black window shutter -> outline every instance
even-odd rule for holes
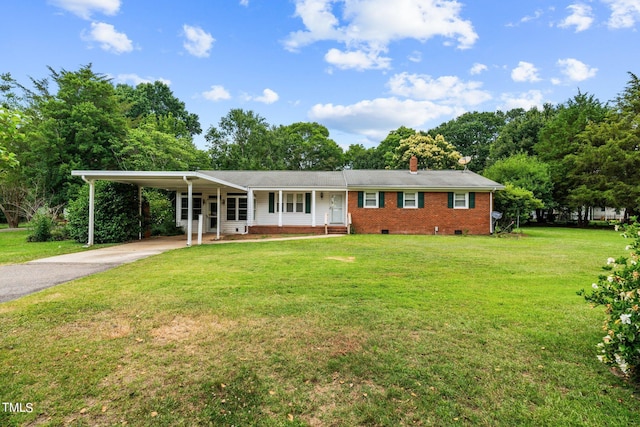
[[[469,195],[469,208],[475,208],[475,192],[470,192]]]
[[[418,208],[424,208],[424,197],[425,193],[423,192],[419,192],[418,195]]]
[[[403,208],[403,206],[404,196],[403,198],[404,193],[399,191],[397,193],[397,207],[399,208]]]
[[[274,213],[275,211],[275,193],[273,192],[269,192],[269,213]]]
[[[305,194],[305,212],[306,214],[310,214],[311,212],[311,198],[312,194],[308,192],[306,193]]]
[[[379,197],[379,201],[378,206],[380,208],[384,208],[385,197],[385,193],[383,192],[379,192],[378,197]]]
[[[359,191],[358,194],[358,207],[361,208],[364,206],[364,193],[363,191]]]
[[[453,208],[454,206],[454,194],[453,192],[449,192],[448,195],[448,208]]]

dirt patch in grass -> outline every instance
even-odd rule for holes
[[[355,262],[355,260],[356,258],[352,256],[347,257],[337,256],[333,256],[329,257],[326,257],[325,259],[351,263]]]
[[[228,330],[235,327],[235,323],[227,320],[223,321],[213,316],[189,317],[183,316],[176,316],[168,323],[162,325],[151,330],[150,333],[156,343],[165,344],[175,342],[183,342],[201,335],[205,335],[210,337],[212,333],[216,333]]]

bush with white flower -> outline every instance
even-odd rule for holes
[[[599,351],[597,357],[600,361],[617,370],[631,380],[640,381],[640,266],[638,262],[640,257],[640,225],[634,217],[633,224],[624,226],[615,230],[623,230],[622,236],[632,242],[625,247],[629,253],[628,257],[608,258],[606,264],[603,268],[605,274],[600,275],[597,283],[593,283],[591,293],[586,293],[583,289],[578,293],[595,306],[602,305],[606,307],[606,318],[603,328],[606,334],[597,346]]]

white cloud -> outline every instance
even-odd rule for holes
[[[511,74],[511,78],[516,82],[536,82],[541,80],[538,75],[538,71],[534,64],[524,61],[520,61],[515,69],[512,70]]]
[[[501,95],[502,104],[497,108],[503,111],[508,111],[517,108],[522,108],[526,110],[536,107],[542,110],[544,103],[544,97],[541,91],[537,90],[531,90],[527,92],[518,94],[509,93]]]
[[[565,59],[561,59],[557,61],[557,65],[561,68],[561,73],[567,77],[571,82],[578,82],[586,80],[595,76],[598,70],[597,68],[592,68],[580,61],[572,58]],[[554,84],[558,84],[555,82],[558,81],[554,79]]]
[[[460,112],[450,106],[442,106],[429,101],[402,100],[392,97],[390,98],[379,98],[372,100],[366,100],[350,105],[317,104],[312,107],[308,114],[310,119],[321,123],[328,127],[349,133],[366,135],[372,142],[378,142],[386,137],[389,131],[401,126],[418,127],[428,121],[444,116],[452,116]]]
[[[463,108],[466,106],[475,106],[491,99],[491,95],[487,91],[480,90],[482,83],[473,81],[469,82],[464,82],[455,76],[442,76],[434,80],[431,76],[405,73],[397,74],[390,78],[388,85],[392,94],[414,99],[432,101],[438,101],[442,104],[447,105],[453,105]]]
[[[118,74],[115,79],[117,83],[129,84],[130,82],[134,86],[144,83],[152,83],[156,81],[160,81],[168,86],[171,84],[171,80],[160,78],[147,77],[145,78],[133,73],[128,74]]]
[[[391,2],[387,0],[296,0],[296,16],[302,19],[305,29],[290,33],[284,43],[286,49],[294,51],[318,41],[334,41],[346,45],[346,53],[336,49],[329,51],[324,59],[334,59],[334,65],[357,62],[358,67],[340,67],[344,68],[356,68],[368,65],[372,68],[387,68],[390,58],[380,58],[379,53],[386,52],[391,42],[406,39],[414,39],[424,42],[437,36],[457,41],[457,48],[464,49],[472,47],[478,37],[473,28],[471,22],[460,17],[462,6],[459,2],[450,0],[398,0]],[[334,13],[334,9],[342,12],[339,17]],[[358,58],[354,58],[354,53],[358,53]]]
[[[202,95],[205,99],[216,102],[216,101],[227,100],[231,98],[230,94],[223,86],[219,85],[213,85],[210,90],[202,93]]]
[[[86,41],[99,43],[101,48],[106,51],[117,54],[131,52],[133,49],[132,41],[128,38],[126,34],[116,31],[114,25],[98,22],[93,22],[91,25],[91,30],[87,33],[83,31],[82,38]]]
[[[612,13],[607,23],[610,29],[632,28],[640,19],[640,0],[602,0],[610,6]]]
[[[408,60],[412,62],[419,63],[422,61],[422,53],[419,51],[414,51],[408,56]]]
[[[249,0],[240,0],[240,5],[245,6],[245,7],[249,5]]]
[[[558,27],[564,28],[575,27],[575,33],[580,32],[590,28],[594,21],[592,10],[590,6],[581,3],[577,3],[567,7],[572,13],[559,24]]]
[[[186,39],[183,44],[184,48],[192,55],[201,58],[209,56],[209,52],[215,40],[209,33],[205,32],[202,28],[184,24],[183,27],[183,32]]]
[[[388,69],[390,66],[391,58],[379,56],[379,52],[352,51],[344,52],[332,47],[325,56],[326,62],[340,69],[355,69],[359,71],[370,69]]]
[[[263,95],[261,96],[256,97],[252,98],[254,101],[269,104],[275,103],[279,99],[279,95],[274,91],[268,88],[267,88],[263,90]]]
[[[477,75],[482,73],[483,72],[488,70],[488,68],[486,65],[479,63],[475,63],[470,70],[470,74],[473,75]]]
[[[92,13],[99,12],[109,16],[114,15],[119,11],[120,5],[120,0],[49,0],[50,3],[68,11],[82,18],[87,20],[91,18]]]

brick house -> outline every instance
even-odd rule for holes
[[[73,171],[72,175],[81,177],[90,185],[90,221],[89,244],[93,244],[93,197],[95,180],[104,180],[134,184],[140,188],[145,187],[168,189],[176,192],[176,223],[185,229],[189,246],[193,232],[215,233],[217,238],[222,234],[311,233],[323,234],[330,232],[377,234],[471,234],[485,235],[492,233],[493,193],[505,187],[468,170],[418,170],[415,161],[408,170],[281,171]]]

